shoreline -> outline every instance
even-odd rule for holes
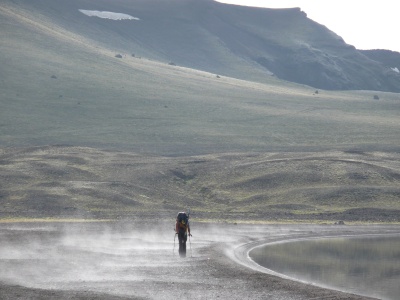
[[[299,242],[304,242],[316,240],[336,239],[341,238],[349,239],[359,238],[363,239],[368,238],[385,238],[389,237],[396,238],[400,238],[400,232],[395,233],[373,233],[353,234],[323,235],[325,236],[315,235],[311,235],[307,237],[297,238],[286,238],[278,239],[273,241],[267,240],[258,241],[253,243],[242,245],[235,249],[234,253],[239,263],[260,272],[276,276],[281,278],[298,282],[305,284],[311,284],[307,280],[300,277],[292,276],[274,270],[259,264],[251,257],[250,252],[260,247],[266,247],[281,244],[287,244]],[[351,289],[344,287],[341,288],[322,281],[316,282],[312,284],[322,288],[330,289],[346,293],[352,293]],[[360,296],[367,297],[367,295],[357,292],[356,294]]]
[[[354,226],[298,225],[244,225],[192,223],[192,240],[186,259],[179,258],[176,247],[173,253],[173,233],[169,223],[159,222],[148,235],[143,235],[141,223],[122,224],[118,223],[52,223],[6,223],[0,224],[0,234],[2,238],[0,266],[0,291],[1,299],[9,299],[18,294],[20,298],[47,299],[57,298],[67,299],[169,299],[178,297],[189,297],[193,299],[275,299],[292,300],[318,298],[341,299],[374,299],[367,297],[321,287],[305,282],[298,282],[273,275],[251,265],[248,255],[249,249],[261,244],[280,240],[314,238],[333,236],[400,233],[400,227],[391,225]],[[11,247],[16,251],[15,258],[5,251]]]

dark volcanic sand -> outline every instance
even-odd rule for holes
[[[266,273],[267,271],[247,259],[247,251],[251,248],[265,242],[287,239],[321,236],[400,233],[400,226],[383,226],[283,225],[240,225],[192,223],[192,237],[186,258],[180,258],[174,245],[173,220],[167,223],[150,224],[147,220],[140,223],[25,223],[0,224],[0,299],[284,299],[368,299],[365,297],[348,294],[282,278]]]

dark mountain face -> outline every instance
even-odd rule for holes
[[[375,49],[373,50],[360,50],[361,53],[373,60],[381,63],[385,66],[392,69],[396,69],[400,70],[400,53],[398,52],[387,50],[379,49]]]
[[[237,78],[263,82],[267,76],[273,75],[282,79],[312,86],[316,88],[337,90],[358,89],[400,92],[400,74],[385,62],[385,54],[373,55],[364,51],[360,51],[345,43],[343,39],[325,27],[307,18],[306,14],[298,8],[288,9],[265,9],[244,7],[222,4],[209,0],[74,0],[43,0],[37,1],[17,0],[13,2],[26,7],[47,17],[60,26],[117,51],[167,62]],[[128,14],[141,20],[125,20],[117,21],[84,15],[79,9],[89,10],[108,11]]]

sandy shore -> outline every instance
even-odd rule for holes
[[[248,249],[263,243],[289,239],[324,236],[399,233],[399,226],[384,226],[282,225],[239,225],[192,223],[193,234],[186,258],[180,258],[174,245],[173,223],[165,223],[149,224],[144,221],[140,223],[112,223],[22,223],[0,224],[0,299],[285,299],[369,299],[365,297],[328,289],[279,277],[260,267],[247,258]]]

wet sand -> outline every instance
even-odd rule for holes
[[[329,236],[400,233],[400,227],[385,225],[354,226],[314,225],[245,225],[192,223],[193,236],[187,246],[187,258],[179,258],[177,240],[174,247],[173,222],[152,224],[143,221],[136,223],[125,222],[115,223],[7,223],[0,224],[0,299],[213,299],[373,299],[361,296],[349,294],[279,277],[249,260],[247,254],[251,248],[264,243],[282,240]]]

